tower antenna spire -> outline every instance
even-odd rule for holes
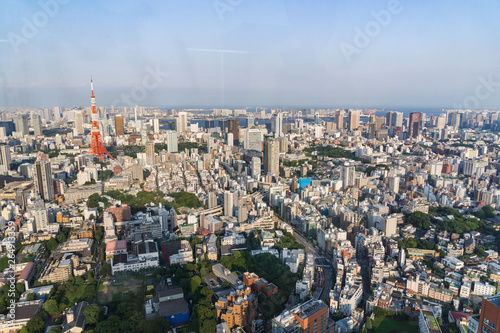
[[[101,137],[101,133],[99,129],[98,115],[97,112],[93,87],[93,80],[91,75],[91,102],[92,112],[91,119],[92,123],[91,136],[91,142],[89,152],[91,154],[98,156],[103,163],[105,155],[112,159],[112,157],[106,149],[104,145]]]

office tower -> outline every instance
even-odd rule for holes
[[[46,209],[37,209],[31,211],[36,225],[36,232],[38,232],[46,229],[49,223],[49,219],[48,210]]]
[[[177,133],[176,131],[168,130],[170,131],[166,131],[167,149],[168,152],[171,153],[178,152],[178,140]]]
[[[437,118],[436,127],[439,129],[444,129],[446,125],[446,116],[442,114]]]
[[[483,298],[482,300],[478,328],[477,332],[498,333],[500,332],[500,295],[499,294],[492,296]]]
[[[176,118],[176,130],[178,135],[182,135],[183,133],[187,131],[187,116],[186,112],[179,112]]]
[[[153,166],[155,163],[155,143],[150,141],[146,143],[146,165],[151,166]]]
[[[350,165],[347,161],[342,167],[342,175],[343,187],[344,189],[353,186],[355,182],[355,165]]]
[[[240,223],[245,222],[248,218],[248,210],[246,204],[247,197],[243,197],[238,199],[238,209],[237,207],[238,213],[238,222]]]
[[[35,136],[39,136],[42,135],[42,128],[41,119],[39,115],[33,114],[31,116],[31,124],[34,130],[34,134]]]
[[[252,128],[255,124],[255,119],[253,115],[252,115],[248,117],[247,122],[248,123],[247,126],[248,128]]]
[[[227,216],[234,216],[233,213],[234,209],[234,205],[237,201],[238,197],[236,192],[232,191],[225,191],[224,194],[224,215]]]
[[[264,161],[264,171],[266,175],[270,173],[275,175],[279,175],[279,140],[272,139],[265,142]]]
[[[274,137],[277,138],[283,136],[283,114],[280,112],[274,114],[272,120],[271,125],[271,129],[274,134]]]
[[[22,133],[23,136],[25,136],[29,134],[28,118],[27,115],[21,114],[15,116],[14,120],[16,131]]]
[[[11,160],[10,147],[11,146],[5,145],[0,145],[0,173],[3,174],[7,173],[10,169]]]
[[[262,131],[258,129],[246,129],[245,132],[244,148],[247,149],[251,150],[262,151],[262,147],[263,137]]]
[[[227,133],[226,136],[226,142],[227,146],[232,146],[234,145],[233,134],[234,133]]]
[[[336,128],[339,130],[343,130],[344,126],[344,110],[337,110],[335,114],[335,118]]]
[[[296,306],[290,310],[286,310],[272,320],[272,326],[271,333],[306,332],[327,333],[328,309],[326,304],[320,300],[312,299]]]
[[[51,166],[50,162],[40,161],[40,160],[35,163],[34,171],[34,175],[35,185],[36,190],[44,200],[49,201],[54,199],[54,188],[53,183]]]
[[[355,110],[349,110],[348,117],[348,130],[351,131],[352,131],[358,128],[359,127],[359,123],[360,117],[359,111]]]
[[[409,117],[408,126],[408,138],[416,138],[419,136],[420,128],[421,117],[421,113],[410,113]]]
[[[261,174],[261,160],[259,157],[255,156],[253,156],[251,162],[251,177],[257,180],[260,178]]]
[[[402,112],[392,111],[387,111],[386,114],[386,123],[387,127],[402,127],[403,123],[403,114]]]
[[[456,129],[460,128],[462,114],[455,112],[456,113],[452,113],[450,119],[450,126],[454,127]]]
[[[0,121],[0,127],[6,128],[5,129],[5,135],[7,136],[11,136],[14,131],[16,131],[16,127],[14,122],[10,121]]]
[[[54,107],[53,110],[53,117],[55,121],[56,119],[56,121],[61,119],[61,112],[60,107]]]
[[[208,195],[208,209],[211,209],[217,206],[217,194],[214,192],[209,192]]]
[[[232,133],[234,142],[235,144],[239,144],[240,139],[239,138],[239,120],[237,119],[231,119],[229,120],[228,121],[228,128],[227,132],[230,133]]]
[[[82,135],[84,134],[83,115],[82,111],[75,111],[74,114],[74,127],[76,130],[76,135]]]
[[[153,120],[153,130],[155,134],[161,133],[160,132],[160,126],[159,119],[157,119],[156,116]]]
[[[137,104],[134,108],[134,122],[137,122],[138,118],[138,108]]]
[[[115,130],[116,136],[123,136],[124,134],[124,120],[122,115],[116,115],[115,118]]]

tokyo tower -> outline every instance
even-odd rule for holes
[[[99,129],[98,116],[96,108],[92,77],[91,78],[91,90],[92,94],[91,96],[92,114],[91,119],[92,123],[91,136],[91,142],[89,151],[89,154],[97,155],[103,163],[105,155],[112,159],[112,157],[106,149],[103,143]]]

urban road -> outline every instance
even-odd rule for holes
[[[317,286],[316,290],[313,293],[313,298],[322,300],[330,298],[329,297],[330,290],[333,288],[333,268],[330,260],[326,258],[317,251],[310,241],[303,236],[296,230],[294,230],[294,236],[299,244],[304,245],[306,253],[314,255],[316,266],[322,269],[322,271],[324,274],[324,286]]]

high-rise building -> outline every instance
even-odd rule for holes
[[[296,306],[290,310],[286,310],[281,314],[273,319],[271,333],[304,332],[327,333],[328,309],[326,304],[320,300],[312,299]]]
[[[252,156],[251,167],[251,174],[252,178],[259,180],[261,173],[261,160],[259,157],[255,156],[253,158]]]
[[[263,135],[261,130],[257,129],[246,129],[245,132],[244,148],[247,149],[259,151],[262,151],[262,147]]]
[[[234,216],[234,206],[236,202],[237,204],[237,193],[233,191],[225,191],[224,194],[224,215],[227,216]]]
[[[255,124],[255,119],[253,115],[250,115],[247,120],[247,126],[248,128],[252,128]]]
[[[265,174],[272,173],[270,174],[279,175],[279,140],[272,139],[266,141],[265,145],[264,158],[264,170]]]
[[[399,191],[399,182],[400,180],[398,176],[391,176],[393,177],[389,177],[389,189],[392,193],[396,193],[396,195]]]
[[[170,130],[165,132],[166,136],[167,146],[167,152],[171,153],[178,152],[178,141],[177,132],[175,131]]]
[[[84,124],[83,115],[82,111],[75,111],[74,114],[74,126],[76,130],[76,135],[83,135],[84,133]]]
[[[155,163],[155,143],[150,141],[146,143],[146,165],[151,166],[153,166]]]
[[[226,134],[227,140],[226,138],[226,142],[227,146],[228,146],[232,147],[234,144],[233,133],[230,133],[230,132]]]
[[[115,130],[116,136],[123,136],[124,134],[124,120],[122,115],[116,115],[115,118]]]
[[[418,137],[420,133],[421,113],[410,113],[408,121],[408,138],[416,138]]]
[[[32,210],[31,212],[35,221],[36,227],[36,232],[38,232],[46,229],[49,223],[49,219],[48,210],[46,209],[35,209],[37,210]]]
[[[35,162],[34,173],[35,186],[36,190],[44,200],[49,201],[54,199],[54,188],[52,175],[51,162],[39,161]]]
[[[237,119],[229,119],[227,125],[227,131],[228,133],[232,133],[233,137],[233,140],[235,144],[238,144],[240,140],[239,137],[239,120]]]
[[[214,192],[209,192],[208,195],[208,209],[211,209],[217,206],[217,194]]]
[[[16,131],[16,126],[14,122],[10,121],[0,121],[0,127],[5,128],[5,135],[7,136],[11,136],[14,131]]]
[[[273,115],[273,116],[271,124],[271,129],[274,134],[274,137],[277,138],[283,136],[283,114],[280,112],[278,112]]]
[[[159,119],[157,119],[156,116],[153,120],[153,130],[155,134],[161,133],[160,132],[160,126]]]
[[[6,145],[0,145],[0,173],[4,174],[6,173],[10,170],[11,158],[10,150],[10,146]]]
[[[493,296],[487,297],[482,299],[479,321],[479,324],[477,332],[494,333],[500,333],[500,295],[497,294]]]
[[[42,125],[40,116],[36,114],[32,114],[31,117],[31,126],[33,127],[35,136],[39,136],[42,135]]]
[[[176,118],[176,130],[178,135],[182,135],[183,133],[187,131],[187,116],[186,112],[179,112]]]
[[[344,110],[338,110],[335,114],[335,119],[336,127],[338,130],[342,130],[344,127]]]
[[[29,134],[28,117],[27,115],[23,114],[18,114],[14,119],[14,120],[16,131],[22,133],[23,136],[25,136]]]
[[[350,165],[347,161],[342,167],[342,175],[343,187],[344,189],[353,186],[355,182],[355,165]]]
[[[349,110],[348,117],[348,130],[351,131],[352,131],[358,128],[359,127],[360,115],[359,111],[355,110]]]
[[[402,127],[403,121],[403,114],[402,112],[392,111],[387,111],[386,114],[386,123],[387,127]]]

